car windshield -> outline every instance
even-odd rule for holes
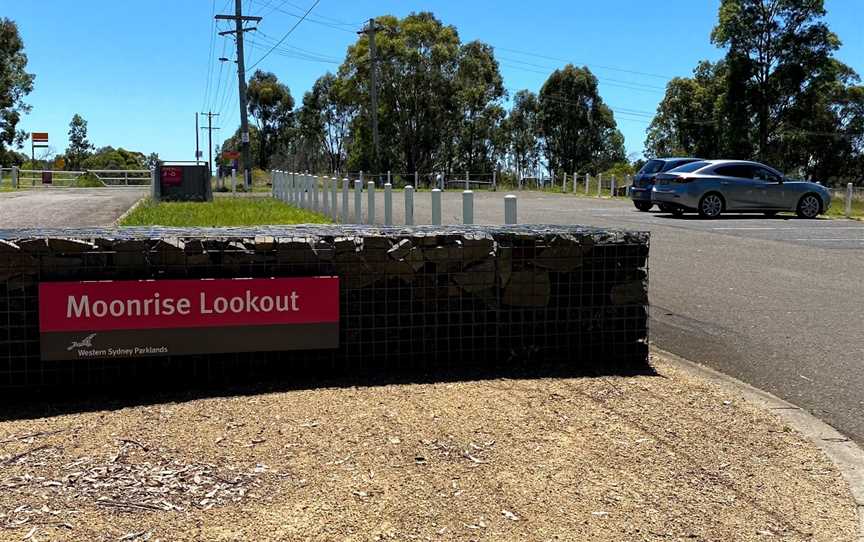
[[[666,161],[661,160],[653,159],[650,160],[640,169],[639,174],[648,175],[654,174],[662,171]]]
[[[710,164],[709,162],[703,161],[697,161],[686,164],[670,170],[670,173],[689,172],[693,172],[698,170]]]

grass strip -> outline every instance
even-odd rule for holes
[[[298,208],[270,198],[218,198],[211,202],[155,202],[150,199],[146,200],[120,222],[120,226],[147,226],[154,225],[184,227],[193,226],[209,227],[330,223],[329,219],[324,215]]]

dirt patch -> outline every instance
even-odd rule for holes
[[[324,389],[197,400],[0,423],[0,540],[669,540],[853,540],[857,513],[841,476],[821,453],[773,416],[655,359],[658,376],[505,380]]]

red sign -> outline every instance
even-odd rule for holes
[[[42,171],[42,183],[45,184],[53,184],[53,172],[48,171],[44,171],[43,173]]]
[[[183,175],[183,171],[182,167],[172,166],[163,166],[161,169],[161,182],[163,185],[174,186],[178,186],[182,183]]]
[[[339,283],[337,277],[305,277],[300,278],[169,280],[40,283],[39,289],[39,312],[42,359],[63,359],[125,357],[201,353],[217,353],[338,347],[339,299]]]
[[[222,154],[223,159],[228,160],[235,160],[239,159],[240,155],[241,154],[237,151],[223,151]]]
[[[48,143],[48,132],[31,132],[31,141],[35,143],[36,142],[41,142]]]

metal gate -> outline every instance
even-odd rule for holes
[[[1,168],[0,173],[0,186],[19,188],[23,189],[43,186],[66,187],[143,187],[150,186],[152,179],[152,170],[148,169],[134,170],[93,170],[71,171],[62,170]]]

